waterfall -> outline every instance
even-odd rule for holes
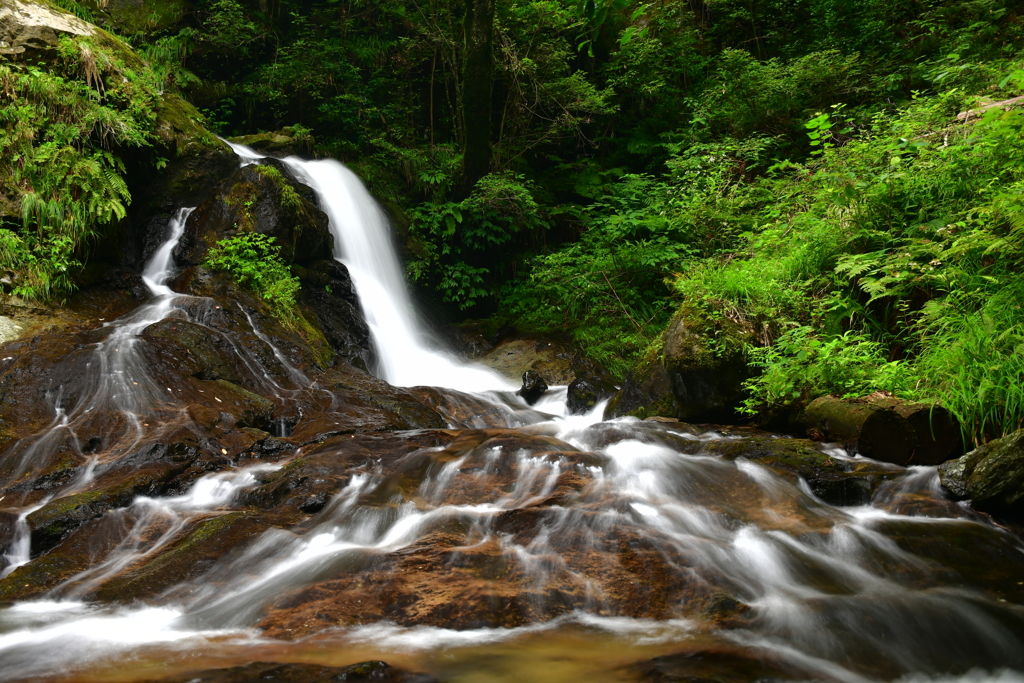
[[[435,386],[473,393],[495,390],[516,390],[518,385],[496,372],[478,365],[465,364],[440,351],[430,348],[426,342],[428,337],[416,318],[385,214],[356,175],[339,162],[332,160],[304,160],[297,157],[289,157],[282,160],[300,180],[315,191],[330,222],[330,228],[335,240],[335,257],[347,267],[352,277],[378,356],[377,375],[396,386]],[[250,148],[234,143],[228,143],[239,156],[243,166],[264,158]]]

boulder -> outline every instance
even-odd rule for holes
[[[588,375],[576,378],[569,386],[567,392],[567,406],[570,414],[584,414],[592,410],[599,402],[614,396],[618,389],[615,385],[604,377],[593,375]]]
[[[548,385],[542,376],[534,370],[528,370],[522,374],[522,386],[517,392],[529,405],[533,405],[548,391]]]
[[[736,411],[745,395],[742,383],[753,375],[744,358],[743,348],[752,338],[752,332],[744,326],[724,317],[711,323],[703,311],[689,304],[684,304],[670,322],[657,345],[626,378],[620,392],[609,403],[608,416],[632,415],[642,418],[657,415],[693,422],[733,422],[737,416]]]
[[[574,354],[570,348],[557,342],[549,340],[526,338],[505,340],[478,358],[477,362],[493,369],[511,379],[518,380],[529,370],[536,372],[553,385],[568,385],[576,376],[572,362]]]
[[[327,215],[298,192],[283,171],[272,165],[249,165],[237,170],[217,186],[211,198],[201,204],[190,217],[174,254],[179,261],[194,265],[202,264],[209,250],[219,241],[248,230],[274,237],[284,263],[306,263],[317,260],[333,258],[333,237],[329,231]]]
[[[939,467],[940,480],[943,486],[958,498],[969,499],[976,508],[1019,517],[1024,516],[1024,430],[1020,430],[1002,438],[994,440],[977,448],[958,459],[949,461]]]
[[[905,419],[913,430],[915,446],[909,465],[937,465],[963,454],[964,444],[960,427],[955,418],[943,407],[933,403],[917,403],[903,400],[889,396],[874,396],[869,398],[876,405],[891,410]]]
[[[821,397],[811,402],[805,411],[804,418],[809,436],[818,440],[838,442],[868,458],[904,465],[911,460],[916,442],[912,428],[907,420],[894,411],[865,400],[845,400],[832,397]]]
[[[0,56],[35,55],[42,53],[55,53],[61,34],[88,36],[93,35],[99,30],[92,25],[70,14],[48,4],[25,2],[18,0],[0,0]]]

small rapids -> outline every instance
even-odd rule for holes
[[[945,497],[934,468],[888,466],[787,439],[633,418],[603,419],[603,404],[587,415],[567,415],[564,386],[529,408],[506,379],[433,350],[415,318],[382,213],[353,174],[335,161],[283,161],[318,193],[336,238],[337,256],[350,270],[373,335],[381,378],[432,399],[447,428],[369,431],[315,430],[292,452],[269,450],[204,468],[173,493],[135,496],[93,518],[89,562],[39,598],[0,606],[0,681],[147,681],[263,661],[343,666],[375,659],[450,682],[799,681],[1009,683],[1024,680],[1024,547],[1019,537]],[[53,500],[84,494],[112,463],[136,456],[137,445],[164,425],[192,419],[170,389],[156,385],[136,348],[143,330],[165,319],[215,323],[209,301],[172,292],[173,251],[190,213],[184,209],[142,274],[154,298],[112,324],[90,352],[90,377],[74,402],[56,392],[53,425],[6,453],[5,483],[41,467],[96,410],[111,420],[109,443],[79,456],[79,475],[39,498],[7,508],[13,527],[1,571],[12,579],[49,556],[33,556],[28,518]],[[316,399],[328,415],[341,401],[299,370],[243,307],[238,314],[259,353],[232,339],[251,378],[277,399],[274,415],[310,409]],[[821,463],[813,476],[786,464],[785,456]],[[232,144],[245,164],[263,157]],[[202,559],[182,571],[190,552]]]

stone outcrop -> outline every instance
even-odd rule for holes
[[[724,319],[712,324],[698,308],[687,304],[682,306],[667,327],[659,343],[624,381],[620,392],[609,402],[609,415],[634,415],[642,418],[657,415],[693,422],[734,422],[737,416],[736,410],[744,397],[743,382],[752,375],[741,349],[751,336],[750,331],[737,323]]]
[[[64,11],[42,3],[13,0],[0,0],[0,56],[22,56],[55,51],[61,34],[87,36],[94,35],[97,31],[96,27]]]
[[[200,205],[189,219],[184,233],[175,252],[180,261],[194,265],[202,264],[208,251],[220,240],[248,231],[272,236],[280,248],[280,256],[287,263],[307,264],[317,260],[333,259],[334,241],[329,229],[327,216],[312,202],[297,190],[293,181],[277,166],[260,164],[239,168],[216,187],[211,197]]]
[[[977,448],[958,459],[949,461],[939,467],[939,472],[942,485],[958,498],[969,499],[976,508],[1009,515],[1024,519],[1024,430],[1020,430],[1000,439],[996,439]]]

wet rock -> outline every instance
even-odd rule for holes
[[[302,289],[300,301],[312,310],[326,339],[337,354],[364,370],[373,360],[372,344],[368,327],[362,314],[349,272],[343,264],[333,259],[315,261],[298,271]]]
[[[425,674],[413,673],[393,667],[382,661],[367,661],[344,667],[331,667],[308,664],[285,664],[258,662],[246,666],[207,670],[146,682],[151,683],[252,683],[256,681],[271,683],[338,683],[342,682],[407,683],[437,683],[438,679]]]
[[[18,517],[16,513],[4,510],[0,510],[0,548],[9,548],[15,537],[15,528]]]
[[[652,683],[753,683],[763,681],[796,680],[821,680],[819,671],[798,668],[793,663],[766,652],[751,652],[738,647],[723,645],[713,649],[704,649],[657,657],[645,663],[629,667],[639,674],[641,681]]]
[[[232,556],[232,551],[245,546],[271,528],[285,528],[301,520],[303,516],[295,513],[279,515],[257,515],[247,511],[209,515],[194,522],[158,553],[142,557],[89,593],[88,597],[107,602],[129,602],[152,599],[175,586],[199,577],[216,563]],[[189,592],[187,587],[174,592],[174,600],[186,598]]]
[[[865,461],[849,460],[831,457],[818,450],[816,443],[809,440],[761,437],[735,440],[718,440],[707,442],[704,452],[722,455],[728,459],[743,458],[767,466],[779,473],[795,475],[803,478],[816,496],[833,505],[861,505],[870,502],[873,493],[882,483],[899,475],[903,469]]]
[[[578,377],[569,385],[567,392],[567,406],[570,414],[583,414],[589,412],[600,402],[613,396],[619,389],[607,379],[594,375]]]
[[[286,263],[304,263],[333,257],[333,237],[329,230],[327,217],[315,204],[298,193],[290,180],[277,167],[270,165],[249,165],[237,170],[215,188],[211,198],[203,202],[189,218],[175,254],[178,259],[193,265],[201,264],[209,250],[219,241],[249,230],[274,237],[282,258]]]
[[[742,325],[725,318],[712,322],[696,307],[684,303],[663,334],[659,348],[654,348],[626,378],[619,393],[609,402],[608,417],[630,415],[642,418],[659,415],[691,422],[717,422],[728,423],[736,420],[736,410],[745,395],[742,384],[753,374],[744,359],[742,349],[752,338],[751,332]]]
[[[977,448],[958,459],[947,462],[938,468],[942,485],[957,497],[971,500],[973,505],[979,509],[1011,514],[1015,517],[1024,517],[1024,429],[999,439],[994,440]]]
[[[223,380],[236,383],[240,381],[244,373],[244,368],[238,368],[241,362],[234,350],[232,342],[214,329],[182,319],[165,319],[146,328],[142,335],[147,338],[166,339],[175,343],[195,364],[195,369],[191,374],[195,377],[206,380]]]
[[[217,459],[219,454],[186,436],[179,441],[168,435],[170,443],[151,443],[141,447],[130,455],[120,460],[110,469],[100,472],[90,490],[54,499],[27,517],[32,534],[31,553],[33,557],[47,552],[88,521],[101,517],[108,510],[127,506],[139,495],[155,496],[167,491],[173,479],[184,474],[204,455]]]
[[[528,370],[522,374],[522,386],[517,392],[529,405],[533,405],[548,391],[548,385],[542,376],[534,370]]]
[[[118,536],[106,533],[107,526],[101,518],[89,520],[78,532],[73,534],[60,546],[59,550],[37,558],[25,565],[21,566],[0,582],[0,601],[29,599],[45,593],[92,566],[97,557],[103,557],[115,547],[120,540]]]
[[[446,445],[454,438],[450,433],[439,431],[426,431],[402,435],[390,434],[351,434],[329,438],[306,454],[290,462],[280,470],[267,474],[259,485],[242,493],[240,498],[243,503],[263,510],[276,510],[282,513],[297,509],[309,514],[319,512],[347,483],[354,474],[371,470],[386,463],[390,465],[414,451]]]

